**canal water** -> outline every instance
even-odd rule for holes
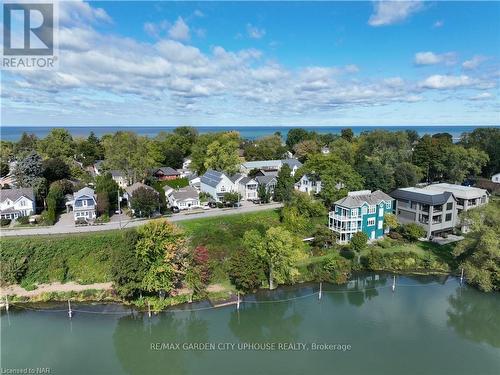
[[[38,311],[12,306],[8,314],[3,311],[1,317],[1,365],[3,373],[10,369],[25,369],[53,374],[274,374],[475,374],[500,374],[500,294],[484,294],[472,288],[460,285],[457,279],[445,277],[396,277],[396,291],[392,291],[393,276],[371,274],[359,277],[344,286],[323,285],[320,300],[317,283],[246,296],[238,311],[235,305],[214,309],[203,303],[186,306],[148,318],[147,313],[133,312],[119,305],[73,304],[74,316],[69,320],[65,305],[34,306]]]

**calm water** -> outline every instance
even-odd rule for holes
[[[145,126],[139,127],[133,126],[129,127],[105,126],[89,126],[85,127],[80,126],[68,128],[74,137],[87,137],[91,131],[100,136],[122,130],[134,131],[138,134],[153,137],[157,135],[160,131],[164,131],[168,132],[174,130],[175,126],[156,126],[152,127]],[[352,126],[353,132],[358,134],[364,131],[376,129],[383,129],[394,131],[409,129],[416,130],[420,135],[447,132],[451,134],[457,141],[463,132],[470,132],[479,126],[386,126],[382,127],[378,126]],[[253,139],[274,133],[278,131],[284,136],[294,127],[256,126],[213,126],[211,127],[197,127],[198,131],[202,133],[215,132],[233,130],[239,131],[242,137],[248,139]],[[30,126],[2,126],[0,130],[2,140],[14,141],[18,140],[23,132],[33,133],[39,137],[43,137],[47,135],[52,127]],[[339,133],[344,126],[340,127],[330,126],[312,126],[310,127],[303,127],[321,133]]]
[[[107,311],[110,315],[77,313],[70,322],[65,312],[39,312],[11,309],[8,316],[3,312],[1,319],[1,367],[6,368],[51,368],[53,374],[314,374],[475,374],[500,374],[500,295],[484,294],[467,287],[460,287],[455,279],[423,277],[399,277],[395,293],[391,292],[391,277],[371,275],[359,278],[346,287],[325,286],[322,301],[317,295],[307,296],[317,291],[317,285],[280,289],[272,293],[265,292],[247,298],[254,303],[243,303],[238,314],[234,306],[195,312],[175,312],[163,313],[149,320],[145,314],[132,315],[119,306],[81,305],[73,308],[98,312]],[[309,350],[253,350],[183,350],[182,345],[188,343],[237,344],[250,343],[304,343]],[[351,351],[312,351],[312,343],[351,344]],[[180,350],[151,350],[151,343],[180,343]],[[304,297],[286,302],[270,302],[294,297]]]

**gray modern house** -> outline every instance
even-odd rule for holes
[[[397,189],[389,194],[395,199],[395,206],[394,211],[400,223],[404,224],[409,223],[417,223],[425,229],[427,238],[452,232],[457,223],[458,216],[457,205],[457,201],[453,193],[446,191],[445,192],[431,189],[410,187]]]

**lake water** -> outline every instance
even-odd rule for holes
[[[154,137],[161,131],[171,132],[176,126],[125,126],[121,127],[117,126],[76,126],[67,128],[74,137],[87,137],[91,131],[100,136],[122,130],[132,131],[138,134],[146,136]],[[351,128],[356,135],[362,132],[377,129],[385,129],[391,131],[410,129],[417,131],[419,135],[447,132],[451,134],[455,140],[458,140],[461,134],[465,132],[470,132],[479,126],[352,126]],[[274,126],[207,126],[203,127],[196,127],[201,134],[211,132],[216,132],[234,130],[239,131],[242,137],[248,139],[253,139],[267,135],[270,135],[278,131],[284,136],[295,127],[285,126],[278,127]],[[33,133],[38,137],[45,137],[53,127],[39,126],[2,126],[0,129],[1,140],[13,141],[17,141],[23,132]],[[319,133],[330,133],[339,134],[342,128],[349,126],[311,126],[309,127],[301,127],[310,130],[314,130]]]
[[[318,299],[318,285],[304,285],[248,296],[238,312],[234,306],[203,310],[205,303],[182,307],[201,310],[193,312],[176,310],[148,318],[147,314],[131,312],[118,305],[72,305],[77,311],[70,322],[65,311],[32,311],[11,307],[10,312],[1,315],[1,364],[3,372],[8,368],[50,368],[52,374],[261,374],[461,374],[500,374],[500,294],[485,294],[466,286],[461,287],[455,278],[439,277],[398,277],[395,293],[391,291],[392,275],[371,275],[359,277],[346,286],[323,285],[322,300]],[[350,345],[348,350],[312,350],[314,343]],[[195,350],[194,343],[214,344],[215,349]],[[259,343],[251,350],[244,350],[243,343]],[[53,309],[65,310],[65,305],[52,305]],[[151,349],[155,342],[161,350]]]

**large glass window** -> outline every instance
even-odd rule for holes
[[[448,210],[452,210],[453,206],[453,202],[448,202],[446,206],[447,211]]]

